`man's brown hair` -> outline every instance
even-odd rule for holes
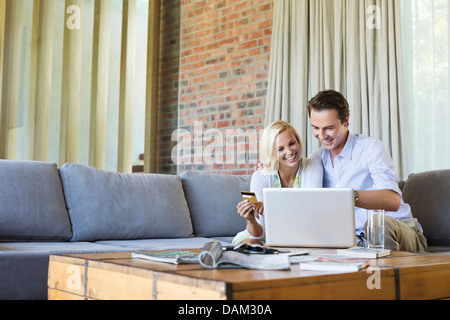
[[[343,124],[345,123],[346,119],[350,114],[348,101],[345,98],[341,93],[333,90],[326,90],[320,92],[313,98],[309,101],[308,106],[308,112],[311,117],[311,110],[314,110],[318,112],[325,110],[333,109],[337,110],[338,117]]]

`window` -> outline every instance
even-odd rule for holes
[[[38,72],[33,63],[33,53],[38,45],[37,41],[33,42],[33,15],[35,11],[37,2],[33,0],[23,0],[22,13],[22,19],[17,23],[21,29],[20,68],[17,132],[17,145],[15,154],[9,155],[10,159],[26,160],[33,159],[30,150],[33,146],[33,140],[30,135],[32,130],[27,124],[29,120],[29,106],[32,102],[30,84],[31,80]],[[108,87],[108,100],[106,140],[106,159],[105,168],[112,171],[117,171],[119,104],[122,24],[123,0],[111,0],[110,15],[109,56]],[[144,152],[145,124],[147,41],[147,35],[149,0],[136,0],[136,40],[133,91],[132,160],[134,165],[140,163],[139,156]],[[64,32],[66,23],[65,18],[65,0],[54,0],[52,30],[49,40],[52,47],[49,125],[48,161],[59,163],[60,143],[60,125],[63,73],[66,67],[63,62],[64,46]],[[95,0],[82,0],[81,25],[74,27],[82,31],[81,56],[81,81],[79,97],[78,144],[78,163],[89,164],[89,149],[92,63],[93,47],[94,15]]]
[[[450,4],[448,0],[404,0],[403,5],[403,35],[406,81],[407,117],[409,133],[409,141],[410,169],[411,173],[450,168],[450,144],[448,140],[448,131],[450,116],[450,81],[449,64],[450,26],[449,22]]]

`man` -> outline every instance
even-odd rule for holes
[[[392,160],[387,150],[380,141],[363,135],[350,133],[348,129],[350,112],[348,102],[341,93],[331,90],[326,90],[318,93],[308,104],[308,110],[314,136],[321,142],[322,148],[313,154],[311,158],[320,159],[324,170],[324,176],[323,187],[328,188],[353,188],[355,192],[355,218],[356,232],[359,239],[358,245],[364,245],[366,241],[365,236],[365,226],[367,218],[367,209],[385,209],[385,248],[389,249],[414,252],[427,250],[427,242],[420,225],[413,217],[409,205],[404,203],[398,185],[398,177],[395,172]]]

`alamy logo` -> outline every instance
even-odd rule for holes
[[[81,276],[81,267],[72,265],[67,268],[66,272],[69,276],[67,278],[66,283],[67,289],[72,290],[80,290],[81,288],[82,283]]]
[[[369,290],[371,290],[375,289],[380,290],[381,288],[381,271],[379,267],[371,266],[369,266],[366,271],[367,274],[371,274],[368,278],[366,282],[366,285]]]
[[[248,164],[246,163],[254,164],[258,163],[258,145],[263,130],[249,129],[245,130],[241,129],[227,129],[223,131],[218,129],[213,129],[203,130],[204,127],[202,122],[195,122],[193,128],[193,132],[185,129],[177,129],[172,134],[172,141],[177,141],[178,144],[172,149],[171,157],[173,162],[178,165],[183,164]]]
[[[370,5],[372,6],[368,6],[366,13],[367,14],[366,25],[368,29],[373,30],[375,29],[380,30],[381,28],[381,10],[379,6],[377,5]]]
[[[69,30],[74,30],[74,29],[78,30],[81,29],[81,9],[79,6],[75,5],[69,5],[66,12],[68,16],[66,21],[66,25]]]

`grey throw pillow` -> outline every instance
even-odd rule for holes
[[[233,236],[246,228],[246,220],[240,217],[237,213],[236,205],[243,199],[239,191],[249,191],[250,188],[251,176],[243,176],[194,172],[187,172],[181,175],[184,190],[191,214],[195,236],[206,237]]]
[[[111,172],[71,163],[66,163],[60,170],[68,211],[72,222],[73,234],[72,241],[119,240],[161,238],[180,238],[192,236],[192,225],[187,204],[184,196],[180,177],[171,175],[145,174],[138,173],[128,174]]]

